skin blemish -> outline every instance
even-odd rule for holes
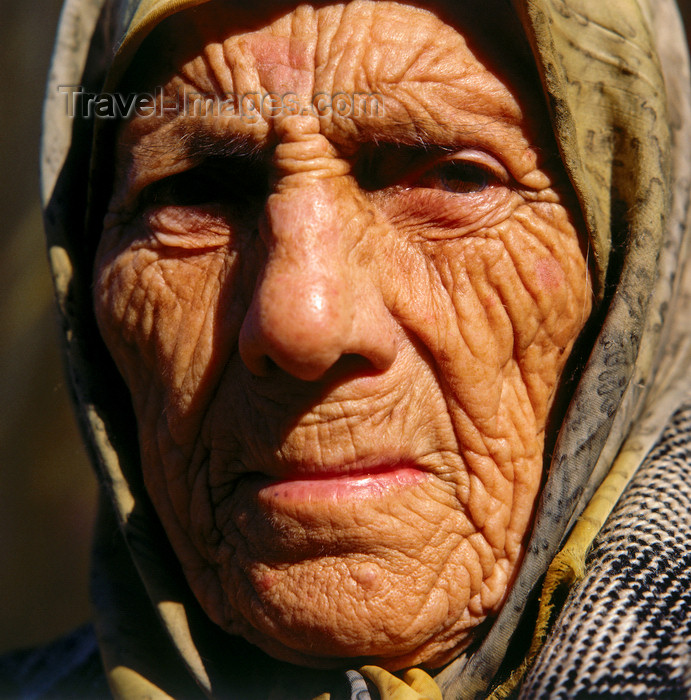
[[[563,272],[557,261],[550,257],[536,261],[535,268],[536,273],[543,287],[549,290],[555,290],[561,287],[563,283]]]
[[[378,568],[370,563],[365,563],[358,565],[352,566],[350,570],[351,576],[361,589],[368,593],[375,591],[379,586],[380,580]]]
[[[249,36],[245,41],[248,49],[255,58],[258,72],[263,86],[268,93],[273,93],[280,98],[286,91],[286,86],[290,86],[290,91],[299,95],[306,95],[312,93],[313,75],[310,69],[313,63],[311,47],[305,42],[298,38],[294,38],[259,35]]]
[[[277,578],[274,572],[268,572],[263,574],[258,578],[257,583],[257,589],[261,592],[267,592],[271,590],[277,582]]]

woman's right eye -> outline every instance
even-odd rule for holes
[[[204,163],[194,168],[170,176],[149,185],[142,193],[144,206],[172,206],[191,207],[208,205],[235,206],[243,206],[266,197],[268,193],[268,182],[266,174],[262,168],[236,164],[228,164],[220,165]]]
[[[228,197],[228,184],[215,173],[210,173],[203,168],[195,168],[195,169],[171,176],[153,185],[152,190],[148,195],[148,204],[159,205],[194,206],[220,202]]]

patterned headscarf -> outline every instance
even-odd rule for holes
[[[691,105],[688,60],[680,21],[672,0],[515,0],[504,9],[515,14],[533,51],[565,170],[573,183],[587,229],[597,304],[594,314],[597,332],[554,446],[525,559],[504,606],[477,650],[452,662],[435,679],[445,698],[484,696],[503,660],[526,603],[546,573],[532,656],[546,632],[555,590],[582,575],[586,551],[635,471],[690,388],[691,326],[685,318],[691,303],[691,278],[687,270],[691,157]],[[68,116],[65,104],[76,85],[95,91],[116,85],[144,37],[165,17],[208,0],[67,0],[63,12],[46,97],[42,162],[42,191],[49,248],[71,382],[85,435],[110,503],[103,506],[95,555],[94,597],[98,632],[111,686],[118,697],[214,696],[252,697],[247,689],[273,675],[286,687],[299,683],[299,672],[264,657],[262,669],[252,672],[249,647],[219,637],[190,594],[143,490],[125,397],[95,330],[89,292],[92,250],[84,233],[93,132]],[[372,668],[369,676],[393,698],[401,680]],[[436,689],[408,676],[409,697],[435,697]],[[323,680],[319,673],[304,671],[317,689]],[[160,635],[153,609],[168,634]],[[224,647],[225,661],[213,650]]]

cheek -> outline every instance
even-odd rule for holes
[[[97,256],[94,295],[95,311],[102,335],[131,392],[138,417],[143,417],[145,408],[150,412],[152,399],[161,412],[165,411],[170,430],[189,433],[192,428],[185,422],[190,415],[202,411],[204,403],[217,380],[227,353],[237,337],[241,316],[236,308],[237,298],[233,258],[222,249],[196,255],[171,255],[155,249],[131,247],[114,254]],[[190,434],[175,436],[186,442]]]
[[[540,430],[560,373],[575,340],[590,312],[591,294],[585,263],[576,232],[562,206],[551,204],[531,204],[518,208],[506,222],[477,236],[469,236],[441,244],[429,243],[423,252],[426,258],[426,303],[417,307],[432,310],[426,317],[410,307],[403,314],[409,318],[418,318],[413,330],[429,349],[453,398],[477,424],[493,420],[498,414],[508,374],[515,368],[520,373]],[[435,324],[429,323],[427,317],[435,317]]]

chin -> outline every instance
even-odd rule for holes
[[[341,593],[329,593],[329,599],[339,603],[327,613],[319,609],[314,599],[307,599],[298,604],[293,600],[274,601],[270,607],[255,596],[252,602],[235,600],[226,603],[233,611],[228,618],[214,620],[227,634],[241,637],[275,659],[296,665],[318,669],[329,669],[373,664],[392,672],[415,666],[431,669],[442,667],[465,649],[474,639],[476,630],[483,620],[471,618],[468,611],[455,621],[444,618],[423,620],[416,616],[382,619],[381,615],[368,613],[367,607]],[[406,599],[405,592],[396,596],[402,609],[420,609],[419,603]],[[207,610],[209,617],[214,618],[213,610]]]

